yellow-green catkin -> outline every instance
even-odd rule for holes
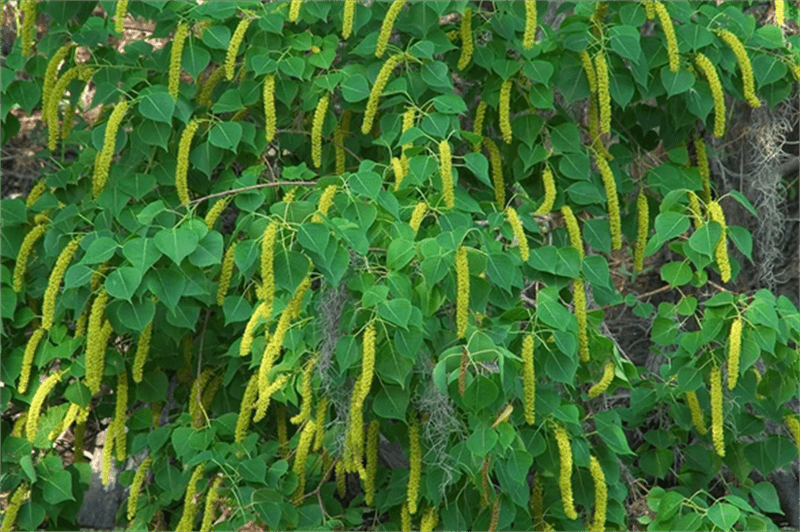
[[[80,244],[82,236],[72,240],[64,247],[59,255],[49,278],[48,284],[44,294],[44,299],[42,307],[42,321],[41,328],[47,331],[52,327],[54,320],[56,298],[60,289],[60,286],[67,268],[72,260]]]
[[[460,339],[465,337],[468,323],[470,286],[469,273],[469,266],[466,247],[459,246],[456,253],[455,263],[457,276],[456,325],[457,323],[457,335]]]
[[[185,41],[189,31],[189,26],[185,23],[180,23],[175,32],[172,43],[169,68],[168,89],[169,94],[175,99],[177,99],[179,89],[181,66],[182,53]]]
[[[505,186],[503,176],[502,161],[498,147],[490,137],[484,137],[483,142],[489,154],[489,158],[491,165],[493,186],[494,190],[496,203],[500,209],[503,209],[505,202]]]
[[[545,195],[543,202],[534,214],[545,215],[549,214],[555,202],[556,196],[556,187],[554,177],[549,166],[546,165],[542,173],[542,178],[544,187]]]
[[[394,0],[390,6],[383,20],[381,28],[376,46],[375,55],[378,59],[382,57],[388,44],[395,21],[405,4],[405,0]]]
[[[47,396],[61,379],[64,372],[63,370],[48,376],[40,385],[32,398],[26,421],[26,437],[30,443],[34,443],[37,433],[39,417],[42,406]]]
[[[564,205],[561,210],[562,215],[564,219],[571,245],[579,252],[581,259],[584,257],[584,249],[579,226],[577,219],[572,210],[568,205]]]
[[[379,439],[379,420],[372,420],[369,425],[367,433],[366,456],[366,477],[364,481],[365,503],[369,506],[374,505],[375,483],[375,477],[377,470]]]
[[[526,19],[523,40],[523,48],[527,50],[533,47],[535,41],[535,37],[538,21],[538,17],[536,4],[536,0],[525,0]]]
[[[703,224],[703,220],[699,200],[697,196],[694,192],[690,190],[687,193],[689,208],[695,229],[699,229]]]
[[[440,172],[442,184],[442,193],[446,207],[450,209],[454,208],[454,184],[452,166],[452,156],[450,146],[447,140],[442,140],[439,144],[440,168]]]
[[[207,76],[198,89],[196,98],[199,105],[210,106],[212,102],[211,101],[212,94],[215,87],[225,74],[225,70],[224,67],[218,67]]]
[[[208,229],[212,230],[215,223],[219,217],[228,205],[228,200],[223,198],[215,203],[209,210],[206,215],[204,220]]]
[[[324,437],[328,403],[328,398],[324,396],[318,400],[317,405],[316,430],[315,439],[313,447],[313,451],[317,452],[322,449]]]
[[[609,216],[610,231],[612,239],[612,249],[617,250],[621,248],[622,244],[622,238],[620,212],[617,194],[616,181],[607,160],[598,153],[595,160],[602,177],[607,197]]]
[[[491,458],[491,454],[487,454],[483,460],[483,464],[481,470],[481,482],[482,486],[481,501],[481,507],[487,507],[490,499],[489,472]]]
[[[201,532],[210,532],[213,523],[214,515],[214,509],[215,503],[218,497],[218,491],[223,479],[221,476],[217,476],[210,488],[206,496],[204,512],[200,528]]]
[[[588,394],[589,398],[596,398],[607,390],[614,377],[615,367],[613,360],[607,360],[604,365],[604,370],[601,379],[589,389]]]
[[[646,16],[647,20],[654,20],[655,16],[654,0],[641,0],[645,8]]]
[[[492,509],[489,526],[488,527],[488,532],[497,532],[501,507],[501,497],[497,496],[493,502]]]
[[[774,5],[775,17],[776,25],[780,27],[784,25],[785,21],[785,4],[784,0],[775,0]]]
[[[53,151],[56,149],[60,131],[58,124],[58,105],[68,86],[86,70],[84,66],[80,65],[71,68],[64,73],[56,82],[47,99],[47,107],[43,107],[43,114],[47,116],[46,122],[48,126],[48,150]]]
[[[331,206],[333,205],[333,200],[338,189],[338,185],[328,185],[321,195],[318,203],[317,212],[312,217],[312,222],[323,223],[323,217],[327,216]]]
[[[698,136],[694,139],[697,167],[703,182],[703,198],[706,204],[710,203],[712,199],[710,183],[710,171],[706,148],[705,144],[702,138]]]
[[[725,457],[723,426],[723,400],[722,395],[721,372],[719,366],[714,366],[710,372],[710,388],[712,424],[711,428],[713,445],[717,454],[721,457]]]
[[[237,57],[240,46],[245,36],[245,34],[251,22],[250,18],[245,18],[240,20],[228,45],[224,66],[226,79],[230,81],[234,79],[236,57]]]
[[[693,424],[700,434],[703,435],[707,434],[707,428],[704,421],[703,413],[700,407],[698,399],[695,391],[690,391],[685,393],[687,404],[689,406]]]
[[[349,132],[349,126],[352,114],[352,111],[348,109],[344,111],[341,118],[334,128],[334,143],[336,170],[336,174],[342,176],[346,170],[346,152],[344,148],[344,143],[345,137]]]
[[[598,459],[594,455],[590,455],[590,471],[593,481],[595,492],[595,508],[593,520],[588,529],[594,532],[603,532],[605,529],[608,489],[604,473]]]
[[[117,0],[115,8],[114,22],[115,24],[115,33],[122,33],[124,29],[124,24],[128,9],[128,0]]]
[[[722,229],[721,234],[715,249],[715,255],[721,278],[723,282],[729,282],[731,278],[731,268],[727,248],[727,227],[723,211],[718,202],[712,201],[707,206],[708,212],[711,220],[720,224]]]
[[[308,420],[302,429],[294,461],[293,470],[298,475],[298,484],[294,497],[295,501],[301,500],[305,489],[305,473],[306,461],[316,429],[314,420]]]
[[[523,261],[527,262],[529,255],[529,247],[527,239],[525,235],[523,226],[516,211],[513,207],[509,206],[506,210],[509,223],[511,226],[519,247],[520,255]]]
[[[579,357],[582,362],[588,362],[590,357],[588,341],[587,320],[586,300],[584,283],[582,279],[575,279],[573,282],[573,301],[574,311],[578,325]]]
[[[512,80],[508,79],[503,82],[500,89],[498,114],[499,112],[499,126],[503,139],[506,144],[510,144],[513,140],[513,136],[510,118],[510,98],[512,86]]]
[[[464,70],[469,64],[473,55],[474,47],[472,31],[472,8],[466,8],[461,18],[460,27],[460,35],[462,42],[461,52],[457,66],[458,70]]]
[[[422,221],[427,211],[427,205],[425,201],[418,202],[413,211],[410,219],[409,224],[415,235],[416,236]]]
[[[751,63],[744,46],[737,36],[727,29],[720,29],[716,33],[732,50],[738,61],[742,77],[743,85],[743,94],[745,99],[751,107],[756,108],[760,107],[761,103],[755,94],[754,83],[754,78]]]
[[[725,127],[725,101],[721,83],[715,67],[711,61],[703,53],[697,53],[695,59],[695,63],[704,74],[708,82],[713,97],[715,118],[714,119],[714,136],[720,138],[724,135]]]
[[[49,116],[47,111],[49,108],[49,101],[53,94],[54,89],[59,68],[61,64],[66,58],[72,47],[72,42],[67,42],[58,49],[53,55],[49,61],[44,76],[42,92],[42,121],[44,125],[48,125]]]
[[[605,57],[601,51],[595,57],[595,71],[597,87],[597,95],[599,107],[599,123],[600,133],[609,133],[611,122],[611,108],[610,87],[608,67]]]
[[[127,518],[129,521],[133,520],[136,515],[139,497],[143,483],[146,477],[146,473],[153,463],[153,459],[152,455],[148,455],[142,462],[137,469],[132,483],[131,485],[127,503]]]
[[[24,501],[29,495],[30,491],[26,482],[22,482],[8,499],[8,504],[5,510],[3,517],[2,525],[0,525],[0,531],[5,532],[12,532],[15,528],[15,522],[19,511]]]
[[[317,169],[321,166],[322,158],[322,131],[327,110],[329,103],[329,96],[327,94],[320,98],[316,107],[313,119],[311,139],[312,141],[312,162]]]
[[[235,430],[235,442],[239,443],[243,441],[247,435],[251,417],[258,391],[258,374],[254,373],[249,380],[247,385],[241,402]]]
[[[201,395],[213,373],[212,369],[209,368],[202,371],[198,377],[194,381],[190,392],[189,403],[189,412],[192,418],[192,425],[195,427],[199,427],[203,424],[204,418],[202,399]]]
[[[127,458],[126,425],[126,418],[128,398],[128,392],[127,371],[122,371],[118,376],[118,380],[116,392],[115,417],[111,426],[113,430],[109,433],[111,437],[115,438],[115,447],[117,460],[123,461]]]
[[[45,190],[47,190],[47,185],[44,179],[37,182],[28,194],[28,196],[25,200],[25,206],[29,208],[41,197]]]
[[[477,107],[476,112],[475,119],[473,125],[473,133],[481,138],[483,135],[483,127],[487,106],[486,102],[480,101]],[[482,143],[482,139],[477,141],[473,145],[473,151],[478,152]]]
[[[189,165],[189,154],[193,137],[198,129],[200,124],[199,119],[192,119],[183,130],[179,143],[175,179],[175,184],[177,193],[182,205],[187,205],[190,201],[188,187],[187,177]]]
[[[289,420],[293,425],[298,425],[311,418],[313,402],[313,374],[317,361],[317,357],[312,357],[306,364],[301,378],[302,404],[300,412]]]
[[[205,463],[204,461],[195,468],[188,484],[184,499],[184,504],[182,516],[176,528],[176,532],[189,532],[194,529],[194,523],[199,505],[195,500],[195,496],[197,491],[196,485],[202,476]]]
[[[58,437],[63,431],[69,428],[76,419],[81,409],[81,407],[75,403],[71,403],[62,421],[58,423],[54,429],[49,434],[48,438],[51,442]]]
[[[262,282],[257,291],[257,296],[266,303],[264,310],[264,317],[268,319],[271,318],[274,295],[274,249],[276,236],[279,226],[279,222],[273,219],[267,226],[263,234],[261,248],[261,276]]]
[[[795,444],[800,446],[800,422],[795,414],[790,414],[783,417],[787,427],[795,442]]]
[[[636,246],[634,252],[634,269],[640,272],[643,268],[644,255],[649,229],[649,219],[648,202],[643,190],[640,190],[637,200],[637,235]]]
[[[438,517],[435,506],[429,506],[424,513],[421,519],[420,524],[420,532],[432,532],[438,523]]]
[[[33,366],[33,358],[36,354],[36,350],[39,346],[39,343],[44,335],[44,330],[40,327],[35,330],[25,345],[25,353],[22,357],[22,368],[19,375],[19,383],[17,386],[17,390],[20,394],[24,394],[28,389],[28,381],[30,381],[31,375],[31,366]]]
[[[406,56],[402,52],[389,57],[381,68],[377,76],[374,84],[371,90],[366,107],[361,129],[362,134],[367,135],[372,129],[374,120],[377,115],[379,100],[390,78],[392,71],[400,62]],[[396,0],[395,3],[399,2],[403,3],[403,0]]]
[[[355,385],[351,401],[348,438],[348,451],[351,458],[350,471],[360,468],[363,451],[363,408],[364,402],[369,393],[374,374],[376,333],[375,322],[371,321],[366,327],[363,338],[362,361],[362,368],[361,373]]]
[[[655,0],[652,4],[658,17],[665,35],[670,71],[676,73],[679,69],[679,52],[674,27],[670,16],[664,4],[658,0]]]
[[[581,50],[579,53],[580,60],[585,72],[591,93],[594,94],[597,92],[596,76],[592,62],[587,50]]]
[[[23,438],[28,416],[28,412],[24,412],[23,414],[18,417],[15,421],[11,432],[11,436],[19,438]]]
[[[268,144],[272,142],[276,133],[277,121],[274,93],[275,93],[275,79],[273,74],[270,74],[265,77],[263,88],[263,95],[265,119],[265,126],[266,140]]]
[[[729,336],[727,372],[727,386],[729,390],[733,390],[737,383],[739,372],[739,366],[741,350],[742,330],[742,319],[738,316],[732,323]]]
[[[75,118],[75,108],[72,104],[68,104],[64,111],[64,115],[62,120],[61,133],[61,139],[65,141],[69,139],[74,122]]]
[[[392,169],[395,179],[395,183],[394,187],[395,191],[399,190],[401,184],[405,176],[405,173],[402,161],[396,157],[392,157],[391,162]]]
[[[417,512],[418,496],[421,478],[422,458],[422,452],[419,440],[419,428],[418,421],[413,416],[409,424],[408,432],[409,438],[409,478],[407,488],[407,496],[406,501],[409,514],[412,515]]]
[[[105,343],[101,345],[104,325],[103,322],[104,310],[108,300],[108,293],[102,288],[92,305],[90,313],[87,332],[86,359],[86,383],[93,395],[99,392],[101,382],[104,368],[105,350]]]
[[[32,55],[35,35],[35,27],[37,15],[36,4],[36,0],[21,0],[19,7],[20,11],[23,16],[23,20],[20,28],[21,48],[22,57],[28,57]]]
[[[240,344],[240,356],[244,356],[250,352],[254,338],[255,329],[259,322],[260,318],[267,317],[266,312],[267,308],[272,306],[263,300],[256,308],[247,323],[244,330]]]
[[[577,519],[577,514],[574,505],[571,480],[572,470],[572,452],[567,432],[562,426],[558,425],[555,428],[555,436],[558,446],[560,461],[560,467],[559,484],[561,493],[564,512],[567,518],[572,520]]]
[[[73,447],[75,452],[73,454],[75,462],[82,462],[85,460],[83,454],[84,443],[86,423],[90,409],[88,406],[81,409],[76,419],[76,425],[74,431],[75,438]]]
[[[302,4],[302,0],[291,0],[289,10],[288,20],[293,23],[296,22],[299,17],[300,11]]]
[[[218,306],[222,306],[228,291],[232,277],[235,260],[235,251],[237,242],[233,241],[226,251],[223,259],[216,299]]]
[[[14,267],[13,278],[13,290],[17,293],[21,292],[29,256],[36,242],[43,236],[47,229],[46,224],[40,224],[33,227],[26,235],[20,247]]]
[[[401,509],[401,532],[412,532],[412,522],[411,515],[409,511],[407,502],[403,502]]]
[[[344,40],[348,39],[352,32],[353,28],[353,24],[356,4],[356,0],[345,0],[344,3],[343,15],[342,32],[342,37]]]
[[[96,155],[93,176],[93,195],[95,199],[99,196],[106,184],[115,148],[117,131],[128,108],[129,104],[127,100],[122,100],[115,105],[108,120],[105,132],[103,146],[100,152]]]
[[[532,334],[526,334],[523,339],[522,352],[522,361],[524,396],[524,413],[526,421],[529,425],[533,425],[535,421],[535,380],[534,361],[533,357],[534,353],[534,339]]]
[[[137,348],[134,360],[133,369],[133,376],[134,382],[139,383],[142,381],[143,375],[143,369],[149,353],[153,327],[153,323],[151,320],[139,336],[137,344]]]
[[[401,135],[414,126],[416,111],[413,106],[409,106],[402,116],[402,120]],[[411,143],[401,145],[402,154],[401,155],[401,162],[403,166],[403,174],[407,176],[409,169],[409,160],[405,152],[414,145]]]

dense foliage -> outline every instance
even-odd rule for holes
[[[2,492],[12,492],[2,529],[72,529],[91,472],[82,455],[87,426],[107,426],[103,476],[131,456],[148,457],[119,477],[132,490],[117,522],[134,530],[235,530],[249,522],[274,529],[573,530],[590,529],[774,530],[767,513],[781,513],[773,485],[748,478],[754,469],[765,475],[797,460],[798,420],[787,404],[798,397],[798,308],[767,290],[739,293],[735,280],[752,247],[751,233],[726,219],[725,207],[738,204],[756,213],[742,193],[717,194],[707,165],[735,105],[776,106],[796,88],[798,37],[749,11],[756,2],[562,2],[559,31],[539,23],[549,3],[526,2],[208,2],[105,1],[21,2],[20,33],[2,72],[2,136],[9,140],[19,129],[18,111],[42,117],[38,134],[49,169],[28,197],[2,201]],[[655,373],[633,363],[604,328],[605,310],[626,305],[652,320],[653,355],[662,357]],[[672,299],[655,306],[623,287],[654,267]],[[51,441],[74,423],[74,460],[62,460]],[[632,513],[632,504],[645,497],[650,512]]]

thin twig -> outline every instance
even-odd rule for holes
[[[342,144],[340,144],[330,139],[326,138],[326,142],[333,144],[340,147],[348,152],[352,156],[360,163],[363,159],[357,155],[357,154]],[[300,134],[310,136],[311,134],[310,132],[301,130],[283,129],[276,129],[276,133],[287,133]]]

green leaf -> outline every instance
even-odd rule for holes
[[[295,57],[286,57],[278,63],[279,70],[283,73],[289,76],[300,79],[302,80],[305,68],[305,62],[302,58],[294,56]]]
[[[533,60],[525,62],[522,68],[523,73],[534,82],[547,85],[550,81],[555,69],[551,62],[542,60]]]
[[[424,63],[421,69],[421,78],[429,87],[438,92],[446,93],[451,92],[453,88],[451,75],[446,64],[440,61],[429,61]]]
[[[607,261],[602,257],[598,255],[590,255],[583,259],[582,270],[588,281],[592,284],[599,287],[610,287],[610,273]]]
[[[266,485],[266,478],[267,472],[266,461],[264,457],[261,457],[243,461],[238,464],[236,468],[237,471],[245,481],[247,481]]]
[[[564,155],[559,158],[559,171],[564,175],[572,179],[583,180],[588,180],[591,176],[589,156],[583,153],[576,153],[574,154]]]
[[[387,249],[387,253],[386,266],[391,270],[397,270],[401,269],[409,263],[413,259],[416,254],[416,251],[413,242],[403,239],[396,239],[391,241]]]
[[[410,317],[412,306],[409,300],[400,298],[383,302],[378,307],[378,313],[381,317],[398,326],[406,330]]]
[[[493,449],[498,439],[497,433],[487,425],[481,424],[476,428],[468,439],[466,444],[469,451],[473,453],[475,456],[484,457]]]
[[[611,49],[621,56],[631,60],[637,62],[642,51],[640,44],[640,33],[639,28],[626,25],[612,25],[609,31]]]
[[[718,502],[708,509],[707,518],[722,531],[732,530],[741,515],[741,510],[734,505]]]
[[[406,420],[406,412],[410,399],[410,390],[402,388],[398,386],[385,386],[375,396],[372,407],[376,415],[385,419],[394,419],[402,421]]]
[[[553,148],[555,154],[566,153],[572,153],[583,152],[580,138],[580,134],[575,124],[567,122],[552,128],[550,132]]]
[[[86,385],[79,381],[74,381],[68,385],[68,386],[64,393],[64,397],[69,401],[83,407],[89,406],[92,396],[90,389]]]
[[[754,324],[763,325],[771,329],[778,329],[778,317],[776,309],[776,302],[773,294],[767,290],[761,289],[755,295],[753,301],[746,313],[746,319]]]
[[[577,346],[575,339],[570,347],[571,352],[566,352],[552,351],[545,359],[545,373],[548,378],[556,382],[567,383],[572,383],[579,363],[578,357],[574,356]],[[558,344],[559,337],[567,337],[574,338],[574,334],[568,334],[561,331],[554,331],[553,335],[556,339]],[[565,338],[560,339],[565,340]]]
[[[242,137],[242,126],[237,122],[219,122],[210,129],[208,139],[212,145],[222,149],[227,149],[235,152]]]
[[[663,265],[660,272],[662,280],[669,283],[671,287],[682,286],[689,283],[692,278],[692,270],[687,260],[680,262],[671,262]]]
[[[307,223],[300,226],[297,233],[298,243],[304,248],[309,251],[324,256],[327,247],[330,239],[330,232],[326,226],[320,223]]]
[[[99,264],[105,262],[113,256],[118,246],[116,242],[112,238],[106,237],[101,237],[92,241],[82,259],[79,263],[84,264]]]
[[[611,238],[608,220],[602,219],[594,219],[586,221],[583,225],[583,235],[588,245],[593,248],[604,253],[611,253]]]
[[[181,65],[192,77],[196,82],[201,72],[208,66],[210,60],[210,53],[203,47],[187,43],[182,52]]]
[[[233,323],[248,321],[252,314],[253,309],[250,303],[242,297],[237,295],[226,296],[223,303],[223,312],[225,316],[225,325]]]
[[[73,495],[72,490],[72,475],[67,471],[58,471],[47,477],[44,480],[43,496],[45,501],[49,504],[55,505],[66,500],[76,500]]]
[[[479,374],[466,388],[462,400],[466,408],[473,412],[489,407],[495,400],[499,393],[498,387],[487,377]]]
[[[514,265],[514,261],[508,253],[490,253],[488,257],[486,272],[490,280],[505,291],[510,291],[514,278],[521,273]]]
[[[32,459],[30,455],[25,455],[20,460],[20,465],[26,475],[31,483],[35,482],[37,478],[36,471],[34,467]]]
[[[177,305],[183,292],[186,282],[185,276],[176,268],[161,269],[152,270],[146,277],[149,290],[170,310],[174,309]]]
[[[659,214],[655,220],[655,229],[659,239],[665,241],[682,234],[689,229],[690,223],[688,216],[682,213],[668,211]]]
[[[432,99],[432,102],[437,111],[446,114],[452,114],[456,115],[468,112],[466,104],[462,98],[454,94],[444,94],[436,97]]]
[[[89,284],[89,283],[94,272],[91,268],[82,264],[74,264],[68,268],[64,277],[65,288],[69,289],[83,286]]]
[[[537,306],[539,319],[545,324],[558,330],[567,330],[569,324],[574,321],[574,317],[559,301],[557,290],[553,287],[547,287],[537,291]]]
[[[364,307],[372,307],[386,300],[390,289],[384,285],[374,285],[367,289],[362,296],[361,303]]]
[[[673,96],[688,91],[694,86],[695,78],[687,69],[681,69],[677,72],[672,72],[667,64],[662,67],[660,74],[662,84],[667,92],[668,96]]]
[[[566,191],[572,201],[580,205],[601,204],[605,202],[606,200],[604,193],[593,183],[588,181],[580,181],[573,184]]]
[[[202,268],[221,263],[224,245],[222,235],[214,230],[206,234],[198,243],[197,249],[189,255],[189,262],[194,265]]]
[[[614,411],[605,411],[595,414],[594,418],[598,434],[613,452],[618,455],[636,455],[630,448],[624,433],[621,427],[621,421],[618,413]]]
[[[731,238],[731,239],[742,254],[752,261],[752,257],[753,241],[751,233],[745,228],[738,226],[727,226],[727,233]]]
[[[717,222],[705,224],[693,233],[689,239],[688,244],[691,249],[699,253],[708,257],[712,256],[721,235],[721,227]]]
[[[123,301],[115,307],[117,316],[123,325],[137,332],[142,332],[149,323],[153,320],[155,313],[155,304],[151,299],[147,298],[140,301]]]
[[[354,74],[344,81],[341,85],[341,90],[344,100],[350,103],[362,101],[368,98],[370,93],[370,88],[367,80],[362,74]]]
[[[108,275],[104,284],[106,290],[110,296],[118,299],[122,299],[130,301],[131,297],[142,282],[142,274],[137,268],[131,267],[119,267]]]
[[[139,112],[145,117],[157,122],[170,123],[175,109],[175,101],[171,95],[162,87],[158,87],[143,97],[140,101],[138,108]]]
[[[194,252],[197,247],[199,240],[197,233],[189,228],[177,228],[163,229],[157,233],[154,238],[155,244],[159,251],[166,255],[178,266],[186,256]]]
[[[194,449],[190,445],[190,439],[195,430],[190,427],[179,427],[174,429],[170,439],[173,447],[178,457],[182,461],[184,461],[190,457],[190,455],[194,453]]]
[[[376,200],[382,185],[382,179],[379,173],[369,171],[359,171],[358,173],[352,174],[348,182],[349,187],[356,193],[361,194],[372,200]]]
[[[758,507],[765,512],[774,513],[784,515],[784,513],[781,508],[777,492],[775,486],[768,482],[760,482],[751,488],[750,493]]]

